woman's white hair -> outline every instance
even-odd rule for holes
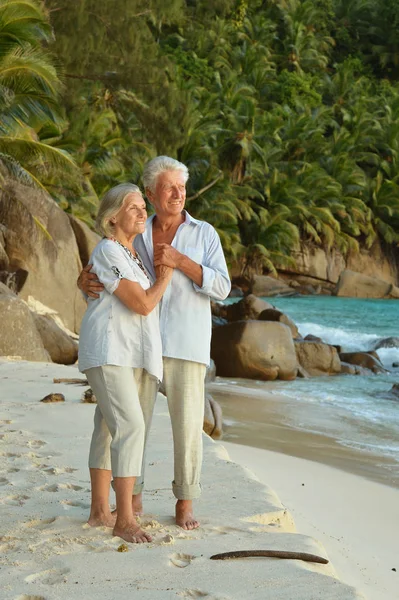
[[[122,183],[110,189],[103,197],[99,207],[95,225],[100,234],[106,237],[112,236],[114,232],[114,228],[110,220],[116,215],[122,207],[126,198],[126,196],[132,193],[138,193],[142,198],[143,196],[141,190],[137,185],[130,183]]]
[[[144,168],[143,175],[143,179],[144,189],[150,189],[153,193],[155,190],[157,179],[160,174],[167,171],[178,171],[183,172],[185,184],[189,177],[189,172],[187,167],[182,163],[168,156],[158,156],[147,163]]]

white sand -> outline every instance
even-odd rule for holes
[[[322,542],[340,577],[346,582],[356,587],[366,595],[369,600],[399,600],[399,490],[369,480],[319,463],[274,452],[230,443],[224,443],[232,460],[252,470],[260,480],[273,487],[294,518],[295,524],[301,532],[313,536]]]
[[[172,517],[174,502],[170,487],[172,476],[172,447],[170,426],[165,399],[160,395],[150,438],[143,524],[154,536],[153,544],[130,545],[127,553],[116,552],[122,541],[106,528],[89,528],[86,523],[90,498],[87,458],[94,406],[79,403],[84,388],[52,383],[53,377],[78,377],[77,368],[37,363],[0,361],[0,396],[2,404],[0,451],[1,531],[0,548],[1,554],[0,597],[5,600],[118,600],[124,598],[147,600],[187,598],[206,598],[210,600],[348,600],[366,598],[361,593],[337,579],[332,564],[322,565],[300,561],[264,558],[229,561],[212,561],[208,558],[215,553],[239,549],[274,549],[306,552],[326,556],[324,547],[311,537],[296,532],[290,513],[284,508],[276,494],[236,463],[229,461],[223,446],[205,437],[203,495],[196,512],[201,522],[200,530],[186,532],[174,525]],[[59,404],[43,404],[38,401],[50,392],[62,392],[67,402]],[[370,519],[386,508],[377,498]],[[278,477],[287,481],[294,476],[282,468]]]

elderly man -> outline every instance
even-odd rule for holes
[[[148,219],[145,232],[134,240],[134,245],[149,273],[155,278],[154,267],[162,264],[175,268],[171,282],[161,302],[160,325],[163,348],[164,374],[163,381],[172,423],[174,446],[174,471],[173,492],[176,498],[176,523],[184,529],[195,529],[200,523],[194,518],[192,501],[201,495],[200,478],[202,459],[202,431],[204,412],[204,382],[206,367],[209,363],[210,355],[211,323],[210,299],[221,300],[226,298],[230,290],[230,280],[219,236],[210,224],[194,219],[184,210],[186,195],[186,184],[189,174],[185,165],[169,157],[160,156],[148,162],[144,169],[143,180],[146,194],[156,213]],[[94,274],[89,273],[90,265],[82,273],[79,285],[88,295],[95,297],[102,287]],[[144,461],[141,478],[136,479],[132,506],[137,514],[142,511],[142,492],[144,480]],[[151,421],[153,406],[142,406],[148,431]]]

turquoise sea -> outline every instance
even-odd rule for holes
[[[321,433],[335,438],[339,444],[375,456],[389,459],[392,482],[399,482],[399,398],[388,394],[394,383],[399,383],[399,368],[393,367],[393,363],[399,363],[399,346],[379,349],[378,354],[388,373],[379,375],[361,376],[342,375],[300,379],[290,382],[256,382],[256,387],[259,391],[271,389],[287,397],[290,401],[287,406],[296,407],[287,411],[286,419],[292,427],[314,433]],[[303,337],[309,334],[316,335],[328,343],[341,345],[343,351],[372,350],[378,341],[384,338],[395,336],[399,337],[399,300],[373,300],[342,298],[322,296],[299,296],[284,298],[264,298],[293,319]],[[253,390],[255,382],[248,383]],[[241,386],[246,380],[240,380]]]

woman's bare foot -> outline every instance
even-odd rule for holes
[[[113,531],[113,535],[121,538],[128,542],[133,543],[138,543],[138,544],[151,542],[152,538],[149,534],[142,530],[135,520],[129,523],[122,523],[120,524],[116,523]]]
[[[91,511],[89,518],[87,522],[91,527],[105,526],[106,527],[114,527],[116,522],[116,515],[112,514],[110,511],[106,512],[100,511]]]
[[[198,528],[200,525],[199,521],[196,520],[193,515],[192,500],[178,500],[176,504],[176,524],[182,528],[186,530],[192,530]]]
[[[142,516],[143,514],[142,493],[138,493],[140,494],[133,495],[132,498],[132,506],[133,514],[136,516]]]

